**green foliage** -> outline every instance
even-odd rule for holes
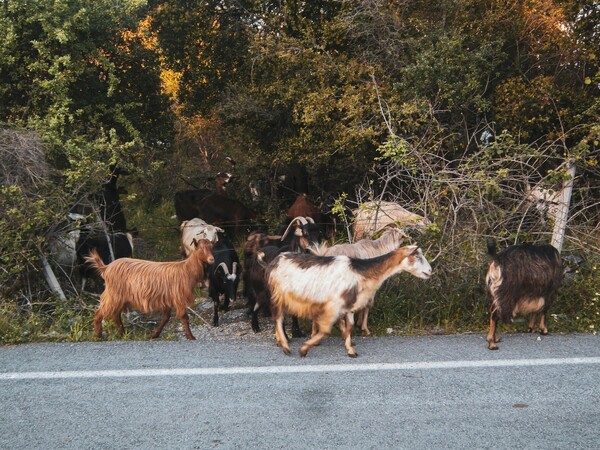
[[[54,220],[53,212],[48,206],[48,200],[44,197],[27,195],[19,186],[0,186],[0,285],[3,290],[10,292],[19,286],[20,276],[34,267],[41,253],[44,242],[44,236],[39,234],[39,230],[48,227]]]

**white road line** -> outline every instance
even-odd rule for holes
[[[200,376],[254,374],[284,374],[307,373],[349,372],[382,371],[428,370],[487,368],[500,367],[529,367],[559,365],[579,365],[600,364],[600,357],[580,357],[576,358],[517,359],[496,360],[448,361],[393,363],[318,365],[235,367],[194,368],[151,369],[98,370],[82,371],[51,371],[29,372],[12,372],[0,373],[0,381],[19,380],[94,378],[164,377],[175,376]]]

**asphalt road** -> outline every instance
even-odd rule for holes
[[[297,355],[301,340],[292,340],[293,357],[286,357],[270,338],[247,340],[233,338],[202,341],[107,342],[72,344],[38,344],[0,348],[0,449],[280,449],[531,449],[597,449],[600,445],[600,336],[585,335],[504,335],[498,352],[488,351],[482,333],[452,336],[355,338],[359,358],[348,359],[340,338],[330,338],[301,359]]]

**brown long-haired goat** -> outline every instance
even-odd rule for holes
[[[94,329],[97,337],[102,339],[102,319],[111,318],[117,325],[119,336],[123,335],[124,329],[121,319],[122,311],[131,308],[143,313],[163,311],[162,320],[152,334],[152,338],[157,338],[170,318],[172,309],[176,310],[176,315],[184,324],[186,337],[191,340],[195,339],[190,330],[187,309],[194,301],[193,291],[197,283],[203,276],[207,265],[213,263],[212,243],[204,238],[196,242],[196,247],[186,260],[171,262],[158,262],[129,258],[122,258],[106,265],[94,249],[86,259],[100,274],[105,282],[105,289],[100,298],[100,303],[94,318]]]

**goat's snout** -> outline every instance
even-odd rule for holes
[[[421,278],[425,279],[429,279],[432,275],[432,269],[430,268],[427,270],[425,270],[421,271]]]

